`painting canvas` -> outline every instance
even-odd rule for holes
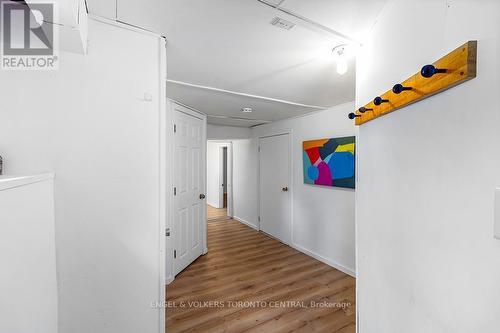
[[[355,188],[355,136],[336,138],[307,141],[303,141],[303,159],[304,181],[307,184],[348,188]]]

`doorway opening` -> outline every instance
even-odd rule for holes
[[[232,142],[212,141],[207,141],[207,218],[209,221],[218,220],[226,220],[232,218]]]

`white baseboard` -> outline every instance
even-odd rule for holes
[[[173,282],[174,280],[174,279],[173,275],[169,275],[171,276],[166,277],[165,284],[167,285]]]
[[[258,226],[255,225],[245,220],[235,216],[233,216],[233,219],[250,227],[258,231]]]
[[[355,278],[356,278],[356,272],[352,269],[331,260],[320,255],[301,246],[293,243],[289,245],[295,249],[326,264],[347,274]],[[254,229],[259,231],[259,227],[247,221],[236,216],[234,216],[233,219]]]
[[[356,278],[356,271],[345,266],[326,258],[312,251],[306,249],[296,244],[291,244],[290,246],[295,249],[322,262],[349,275],[355,278]]]

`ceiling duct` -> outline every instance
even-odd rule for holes
[[[285,0],[280,1],[278,4],[274,4],[274,3],[268,0],[257,0],[257,1],[274,9],[295,18],[309,25],[327,33],[351,42],[361,45],[361,42],[351,36],[345,34],[336,30],[330,28],[315,21],[301,15],[297,13],[282,7],[281,6]]]

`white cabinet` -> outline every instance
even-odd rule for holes
[[[17,177],[0,176],[0,261],[2,265],[0,277],[0,332],[29,332],[52,333],[57,332],[58,314],[58,303],[56,271],[53,174],[45,174],[35,176]]]
[[[148,30],[155,32],[162,35],[166,35],[166,26],[167,0],[117,0],[117,20]]]

